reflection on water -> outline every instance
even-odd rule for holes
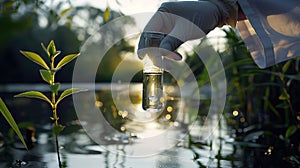
[[[85,111],[84,116],[81,116],[81,121],[76,120],[74,109],[70,99],[63,103],[61,109],[68,110],[59,114],[63,123],[67,126],[60,136],[60,141],[63,164],[69,168],[94,167],[177,167],[225,167],[242,166],[241,157],[242,151],[234,145],[230,143],[233,139],[226,131],[226,124],[217,116],[210,118],[205,118],[206,114],[198,115],[198,106],[195,107],[189,104],[194,100],[186,98],[182,100],[176,86],[166,86],[165,105],[164,110],[158,113],[151,113],[141,110],[141,85],[137,84],[128,89],[124,89],[120,86],[116,87],[111,91],[107,85],[101,85],[101,89],[96,92],[96,99],[93,103],[85,96],[90,93],[82,93],[80,96],[87,106],[91,105],[96,109],[100,109],[104,119],[98,119],[99,111]],[[27,120],[33,122],[36,129],[36,135],[37,142],[31,150],[27,151],[18,148],[19,143],[14,143],[14,146],[8,146],[0,147],[0,167],[43,167],[54,168],[58,167],[52,134],[48,124],[43,120],[47,115],[43,113],[43,115],[35,115]],[[45,105],[34,107],[37,102],[26,99],[10,100],[7,98],[9,104],[17,104],[22,106],[13,110],[29,110],[45,109]],[[21,115],[28,115],[28,112],[22,112]],[[6,95],[8,97],[15,93],[10,93]],[[22,116],[18,118],[23,119],[27,117]],[[84,130],[80,125],[84,125]]]

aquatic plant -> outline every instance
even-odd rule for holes
[[[270,161],[266,157],[261,164],[284,164],[288,163],[291,165],[300,163],[296,153],[299,152],[299,118],[297,112],[299,109],[297,95],[299,88],[300,77],[299,64],[300,58],[296,58],[285,62],[280,63],[265,69],[259,69],[251,58],[250,54],[242,40],[233,29],[225,30],[227,42],[227,51],[220,53],[223,57],[225,64],[226,76],[229,84],[228,90],[229,96],[228,100],[229,108],[226,109],[225,116],[229,125],[233,126],[236,131],[236,143],[243,143],[244,146],[249,147],[260,145],[266,151],[265,155],[268,156],[272,154],[274,160]],[[295,160],[288,161],[291,157]],[[276,152],[276,150],[281,150],[281,152]]]
[[[55,65],[55,59],[60,55],[61,51],[56,50],[56,47],[54,42],[52,39],[46,48],[43,43],[41,44],[48,57],[49,61],[49,66],[40,55],[34,52],[28,51],[20,51],[23,55],[33,62],[44,68],[39,71],[41,77],[49,86],[51,94],[50,99],[44,94],[38,91],[29,91],[18,94],[14,97],[24,97],[38,99],[42,100],[46,102],[50,105],[52,112],[52,117],[49,118],[53,121],[52,130],[55,136],[56,148],[59,166],[61,168],[62,166],[60,155],[58,136],[60,132],[64,129],[63,125],[59,124],[59,118],[57,114],[57,108],[59,103],[68,96],[79,92],[86,91],[86,89],[72,88],[67,89],[63,91],[59,95],[60,83],[55,81],[55,76],[58,71],[62,69],[62,67],[69,63],[80,55],[79,53],[75,54],[70,54],[65,56]]]
[[[276,165],[280,165],[294,167],[299,167],[300,161],[299,153],[300,149],[299,142],[300,133],[299,124],[300,118],[299,107],[300,100],[297,98],[299,94],[300,72],[300,58],[295,58],[275,65],[265,69],[259,69],[252,58],[242,39],[234,29],[223,29],[225,34],[226,43],[224,48],[218,52],[222,61],[226,75],[227,85],[227,90],[226,105],[222,114],[225,120],[229,130],[233,129],[231,137],[235,138],[233,142],[224,141],[228,144],[232,144],[235,149],[231,155],[223,156],[221,152],[216,155],[216,160],[235,160],[231,157],[236,155],[236,149],[241,148],[245,150],[246,156],[255,155],[257,162],[252,162],[253,165],[258,164],[263,167]],[[210,82],[204,65],[194,53],[188,56],[186,60],[193,71],[200,87],[206,84]],[[199,121],[207,115],[208,108],[210,105],[210,99],[202,101],[198,111]],[[191,138],[189,142],[189,148],[197,147],[195,148],[209,147],[209,144],[204,144],[196,139]],[[203,41],[196,47],[200,48],[209,38],[201,40]],[[195,151],[193,151],[197,162],[200,155]],[[220,120],[219,125],[220,129],[228,129],[223,127]],[[245,157],[243,161],[246,165],[249,158]],[[219,152],[222,148],[222,144],[220,141]]]

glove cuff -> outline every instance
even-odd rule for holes
[[[223,23],[220,24],[225,24],[229,25],[234,28],[236,27],[237,18],[238,14],[238,9],[237,0],[208,0],[212,3],[216,5],[222,14],[223,19]]]

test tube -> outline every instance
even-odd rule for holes
[[[143,59],[144,64],[143,73],[143,93],[142,106],[145,111],[152,112],[159,112],[162,110],[164,101],[163,92],[163,71],[164,71],[162,67],[158,67],[155,63],[160,63],[162,66],[162,61],[163,57],[159,55],[159,45],[164,36],[163,34],[159,33],[144,33],[145,47],[151,47],[150,52],[147,52]],[[149,54],[154,54],[152,55]]]

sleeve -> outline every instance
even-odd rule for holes
[[[238,0],[238,2],[245,15],[247,16],[247,20],[237,21],[237,27],[241,36],[244,41],[250,52],[252,57],[257,65],[261,68],[265,68],[298,56],[300,56],[300,0],[284,0],[286,1],[278,0]]]
[[[223,23],[223,25],[219,25],[219,26],[223,26],[224,24],[229,25],[234,28],[235,27],[236,27],[237,16],[238,10],[237,4],[237,0],[208,0],[211,2],[215,4],[223,14],[223,19],[222,17]]]

